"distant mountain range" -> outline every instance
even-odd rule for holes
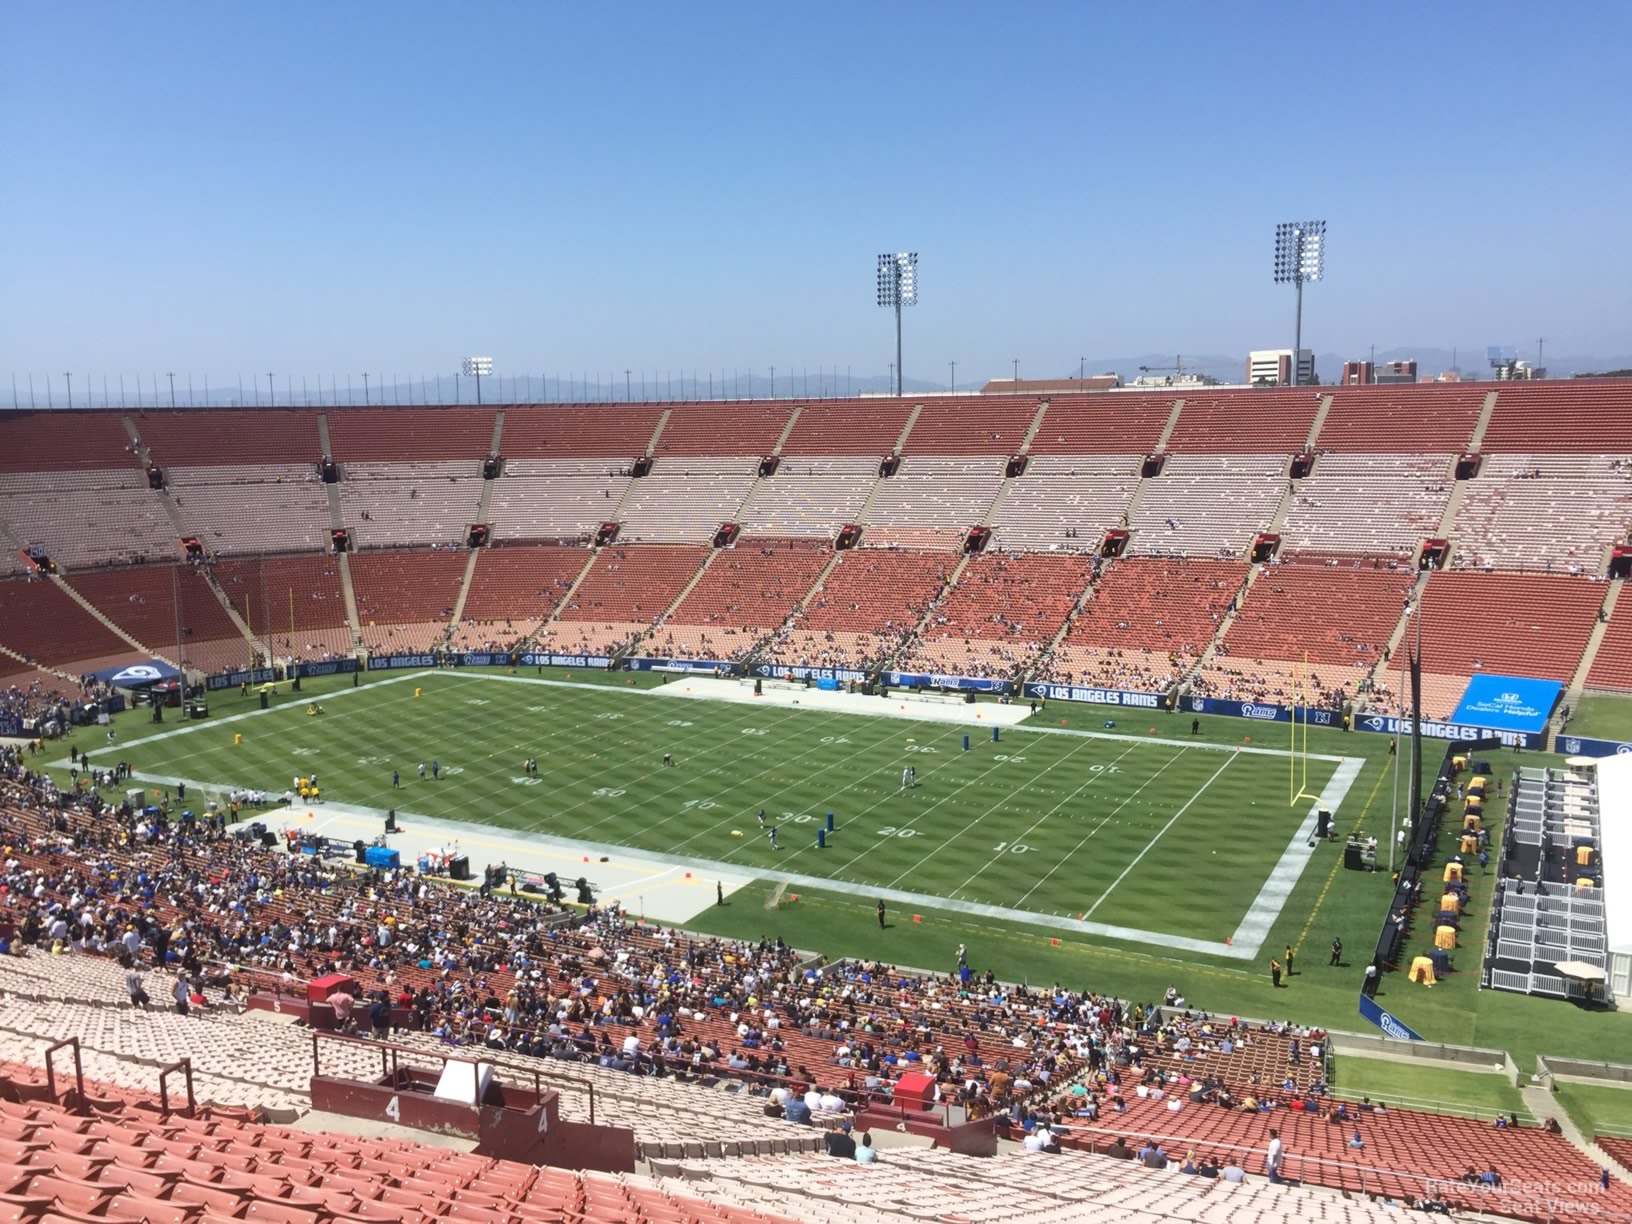
[[[386,383],[353,377],[351,387],[341,392],[325,378],[321,392],[315,379],[305,391],[298,380],[282,381],[271,395],[263,377],[257,384],[199,387],[190,394],[179,385],[173,402],[178,406],[287,406],[353,404],[475,403],[477,387],[468,378]],[[1146,371],[1160,377],[1182,360],[1183,369],[1239,384],[1245,377],[1246,355],[1149,354],[1134,356],[1100,357],[1063,371],[1022,371],[1022,378],[1074,378],[1082,370],[1089,376],[1114,372],[1130,383]],[[621,381],[568,376],[517,375],[483,379],[482,397],[485,402],[576,402],[623,401],[625,388]],[[691,375],[647,386],[643,395],[655,402],[709,399],[773,398],[772,384],[766,374],[739,373],[722,382],[704,372],[694,382]],[[889,374],[838,376],[831,371],[776,377],[775,397],[826,398],[889,393],[893,386]],[[1427,380],[1458,364],[1465,378],[1480,380],[1491,377],[1483,348],[1460,350],[1398,347],[1376,352],[1375,363],[1416,359],[1420,377]],[[74,407],[168,408],[172,402],[168,383],[145,379],[141,391],[131,382],[124,391],[76,377],[71,402]],[[1577,374],[1632,369],[1632,354],[1603,357],[1547,354],[1544,364],[1552,377],[1567,378]],[[16,407],[68,407],[63,377],[29,379],[26,375],[14,377]],[[1338,382],[1344,362],[1357,358],[1317,352],[1316,371],[1323,385]],[[945,393],[951,388],[945,383],[908,377],[903,387],[908,394]],[[959,393],[975,392],[992,378],[1010,378],[1009,368],[992,375],[958,379]],[[640,382],[630,379],[629,396],[639,401],[643,394]]]

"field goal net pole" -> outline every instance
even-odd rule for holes
[[[1308,791],[1309,717],[1310,713],[1307,671],[1308,657],[1306,652],[1302,662],[1294,662],[1291,713],[1291,739],[1289,757],[1289,807],[1296,807],[1300,801],[1319,801],[1320,795]],[[1299,742],[1299,718],[1301,710],[1303,732],[1301,748]]]

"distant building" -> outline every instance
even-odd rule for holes
[[[1143,389],[1203,388],[1221,385],[1221,380],[1209,375],[1188,372],[1169,374],[1146,374],[1134,379],[1129,387],[1136,390]]]
[[[980,395],[1011,394],[1042,395],[1108,391],[1122,386],[1120,375],[1112,373],[1105,374],[1083,378],[1039,379],[992,379],[980,389]]]
[[[1523,360],[1514,359],[1493,364],[1496,379],[1501,381],[1546,379],[1547,375],[1546,369]]]
[[[1418,366],[1415,360],[1389,362],[1375,368],[1373,382],[1380,384],[1416,383],[1418,379]]]
[[[1249,354],[1246,372],[1246,380],[1249,385],[1289,386],[1294,384],[1292,364],[1293,354],[1291,349],[1256,350]],[[1297,358],[1298,365],[1296,385],[1308,385],[1314,382],[1314,353],[1310,350],[1299,350]]]
[[[1362,385],[1371,385],[1374,381],[1374,367],[1371,361],[1349,361],[1344,364],[1341,379],[1341,385],[1349,386]]]

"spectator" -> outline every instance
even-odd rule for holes
[[[870,1133],[863,1133],[855,1157],[857,1164],[868,1164],[877,1162],[877,1153],[873,1145]]]
[[[824,1137],[824,1145],[827,1155],[838,1158],[852,1160],[857,1156],[857,1145],[851,1134],[851,1124],[847,1121],[836,1124]]]

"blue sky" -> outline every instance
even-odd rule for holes
[[[894,355],[891,319],[872,302],[876,252],[920,251],[923,301],[907,315],[907,374],[942,381],[956,359],[960,378],[1074,373],[1078,358],[1159,352],[1230,353],[1290,342],[1292,293],[1269,280],[1273,223],[1317,216],[1330,222],[1328,279],[1306,293],[1305,343],[1348,356],[1399,345],[1546,344],[1550,354],[1632,352],[1632,260],[1626,232],[1632,5],[1588,2],[1551,13],[1515,4],[1254,5],[1234,4],[190,4],[9,3],[0,10],[0,142],[6,169],[0,224],[8,238],[0,310],[0,372],[231,371],[452,371],[462,353],[492,352],[503,372],[831,367],[881,374]]]

